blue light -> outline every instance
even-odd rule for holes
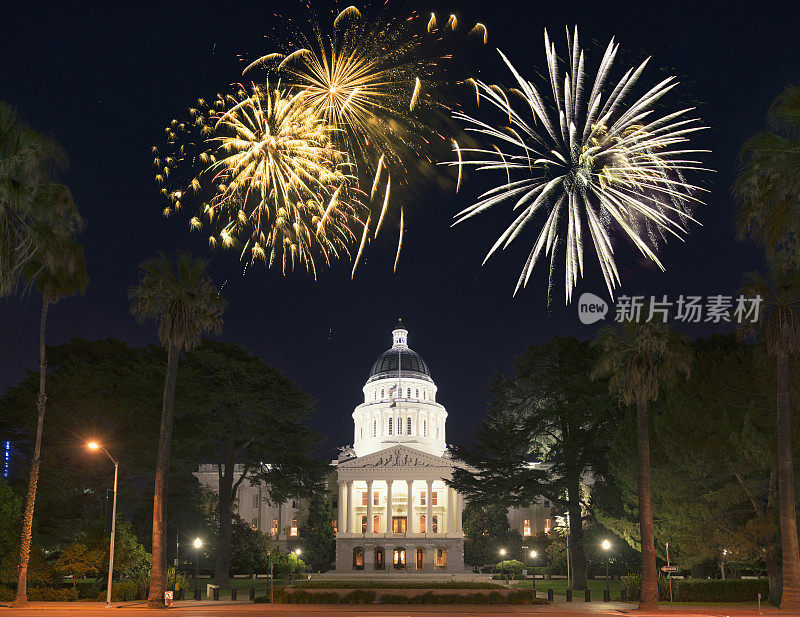
[[[10,441],[6,440],[4,444],[3,463],[3,477],[7,479],[9,475],[10,463]]]

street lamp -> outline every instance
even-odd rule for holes
[[[609,587],[609,551],[611,547],[611,544],[608,539],[604,539],[601,545],[605,552],[606,556],[606,595],[610,594]]]
[[[90,441],[87,445],[90,450],[103,450],[114,465],[114,482],[113,489],[112,512],[109,561],[109,565],[107,589],[106,608],[111,608],[111,598],[113,573],[115,535],[116,513],[117,484],[118,476],[118,462],[110,455],[106,449],[94,441]]]
[[[533,567],[533,576],[532,583],[533,593],[533,597],[536,598],[536,589],[535,584],[536,580],[536,572],[535,572],[537,552],[533,550],[529,553],[532,559]]]
[[[193,541],[193,545],[196,550],[196,570],[194,584],[194,596],[197,601],[198,598],[198,588],[199,566],[199,551],[203,544],[202,540],[198,537]]]
[[[499,553],[501,557],[501,580],[506,577],[505,576],[505,560],[504,558],[506,554],[506,550],[505,549],[501,549],[500,548]]]

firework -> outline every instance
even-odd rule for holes
[[[504,249],[519,235],[525,225],[539,220],[541,227],[518,280],[515,293],[528,282],[536,262],[544,255],[550,257],[548,299],[551,293],[557,252],[564,252],[565,300],[571,302],[572,292],[584,270],[583,244],[587,230],[610,295],[621,282],[614,255],[613,238],[619,232],[630,240],[645,257],[664,269],[656,253],[660,242],[670,236],[682,238],[701,189],[687,181],[685,174],[704,170],[697,159],[702,152],[687,145],[691,134],[704,128],[691,116],[693,108],[658,114],[654,106],[679,83],[673,76],[663,79],[635,99],[632,95],[648,61],[627,70],[617,82],[610,77],[618,46],[612,38],[591,84],[576,29],[572,37],[567,29],[568,57],[563,61],[557,57],[555,46],[544,32],[549,84],[542,89],[522,77],[501,51],[501,56],[519,86],[507,90],[472,79],[478,101],[487,100],[501,115],[500,126],[460,112],[453,115],[470,130],[492,143],[490,148],[460,148],[455,144],[457,159],[449,163],[458,167],[460,183],[462,165],[500,173],[504,182],[482,193],[477,202],[455,215],[457,224],[499,203],[512,202],[516,216],[489,251],[484,262],[500,248]],[[517,111],[511,100],[522,100],[524,111]]]
[[[172,122],[168,128],[168,142],[173,145],[174,154],[154,161],[159,171],[155,179],[164,185],[172,178],[193,178],[181,189],[162,188],[171,203],[164,213],[169,215],[191,197],[201,200],[200,213],[189,220],[191,229],[213,228],[210,245],[242,246],[242,256],[262,260],[270,266],[278,264],[284,272],[299,264],[316,274],[316,261],[320,256],[326,264],[345,254],[351,258],[350,248],[356,245],[363,228],[362,211],[347,155],[336,148],[331,140],[334,129],[308,103],[304,91],[291,93],[268,85],[239,86],[234,94],[220,95],[209,106],[202,100],[189,112],[193,122]]]
[[[330,28],[323,28],[318,20],[310,18],[310,36],[301,31],[292,33],[285,53],[271,53],[257,59],[245,68],[244,74],[249,75],[259,69],[276,74],[292,88],[303,91],[307,102],[326,122],[338,129],[334,138],[338,147],[352,156],[362,186],[370,186],[371,225],[365,226],[361,246],[378,236],[392,202],[391,187],[404,187],[420,164],[434,164],[429,155],[434,140],[446,145],[448,139],[428,122],[431,111],[446,105],[434,95],[435,76],[450,57],[448,44],[442,44],[459,26],[455,16],[450,16],[444,27],[438,27],[435,15],[424,19],[415,13],[405,18],[382,17],[376,21],[367,20],[356,6],[350,6],[336,15]],[[479,23],[469,33],[482,42],[487,39],[486,27]],[[402,244],[403,216],[401,211],[398,250]]]

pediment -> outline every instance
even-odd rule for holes
[[[339,463],[338,468],[343,469],[352,469],[365,468],[369,469],[380,468],[413,469],[418,468],[451,468],[455,465],[452,460],[447,458],[434,456],[403,445],[396,445],[365,456],[351,459]]]

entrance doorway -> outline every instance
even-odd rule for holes
[[[384,548],[375,548],[375,570],[384,570]]]
[[[393,516],[392,519],[392,529],[393,533],[406,533],[407,527],[407,517],[403,516]]]
[[[393,554],[393,563],[394,569],[399,570],[404,570],[406,567],[406,553],[405,548],[399,547],[394,549]]]
[[[416,570],[425,570],[425,562],[426,552],[424,548],[417,548],[416,551]]]

